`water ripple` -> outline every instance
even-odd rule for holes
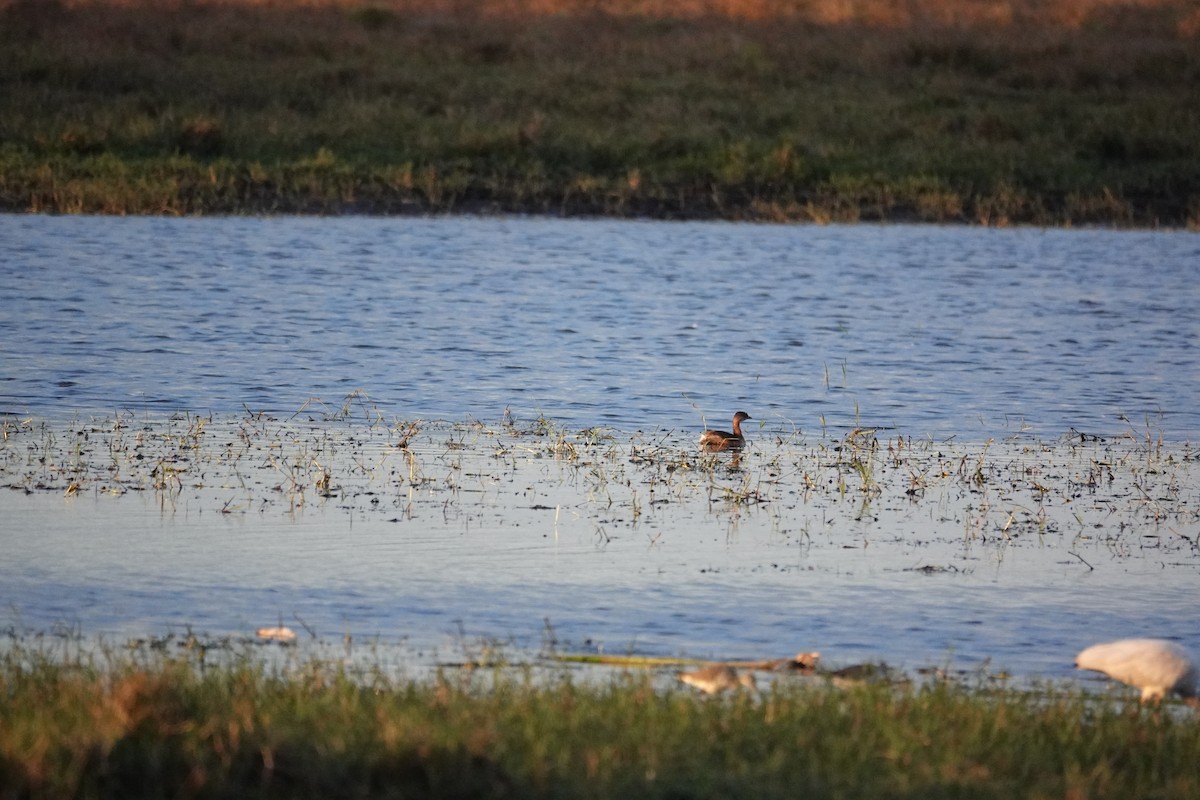
[[[1058,231],[890,226],[817,227],[523,219],[235,218],[186,219],[0,216],[0,238],[7,250],[6,302],[0,310],[0,412],[62,414],[155,405],[190,411],[257,409],[288,413],[315,397],[335,405],[359,388],[389,416],[456,418],[543,414],[572,426],[698,426],[702,416],[723,419],[737,406],[803,426],[890,425],[915,435],[993,436],[1012,431],[1012,419],[1052,436],[1069,428],[1110,433],[1160,421],[1168,438],[1192,439],[1200,433],[1196,260],[1200,236],[1181,232]]]

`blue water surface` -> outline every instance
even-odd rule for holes
[[[987,437],[1024,429],[1046,435],[1154,430],[1178,441],[1200,435],[1200,313],[1200,237],[1193,233],[904,226],[803,226],[488,218],[146,218],[10,216],[0,216],[5,282],[0,323],[0,413],[66,414],[128,410],[292,412],[318,400],[335,408],[356,390],[390,418],[498,419],[505,413],[546,417],[572,427],[688,429],[710,419],[724,423],[738,408],[800,427],[890,426],[912,435]]]

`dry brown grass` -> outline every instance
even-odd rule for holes
[[[1106,28],[1147,27],[1191,37],[1200,36],[1200,8],[1194,0],[934,0],[58,0],[64,7],[109,6],[166,8],[196,6],[220,6],[377,8],[406,13],[434,13],[452,15],[535,16],[605,14],[672,18],[723,17],[752,20],[786,17],[821,25],[858,25],[899,28],[946,27],[1051,26],[1073,29],[1089,26]],[[20,3],[40,3],[44,0],[0,0],[0,8]]]

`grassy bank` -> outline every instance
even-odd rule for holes
[[[845,690],[780,681],[765,692],[704,699],[684,688],[655,689],[644,675],[615,675],[610,682],[578,684],[562,677],[542,684],[497,672],[451,673],[428,685],[378,675],[352,676],[313,662],[273,671],[249,661],[200,670],[195,659],[109,655],[101,665],[43,658],[18,648],[0,662],[0,782],[5,797],[182,797],[675,798],[995,797],[1192,798],[1200,791],[1195,765],[1200,729],[1190,717],[1146,712],[1066,694],[983,693],[946,685],[923,689],[873,687]]]
[[[912,3],[888,16],[888,4],[756,3],[684,4],[672,15],[657,3],[479,3],[267,4],[266,3],[14,2],[0,5],[0,209],[19,211],[131,213],[301,213],[489,211],[779,220],[905,220],[1056,224],[1197,225],[1200,219],[1200,27],[1191,5],[1167,0],[1126,7],[1103,3]]]

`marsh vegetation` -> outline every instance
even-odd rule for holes
[[[984,607],[933,623],[914,639],[884,628],[868,651],[927,666],[954,639],[982,663],[1035,636],[1019,607],[989,608],[988,594],[1013,580],[1014,591],[1036,593],[1047,579],[1084,592],[1064,617],[1085,613],[1096,590],[1150,592],[1189,580],[1200,558],[1195,449],[1163,441],[1151,427],[1112,439],[1072,431],[1053,443],[1019,436],[976,444],[916,439],[872,428],[806,433],[785,420],[761,425],[746,453],[698,453],[692,433],[654,430],[624,436],[600,427],[573,431],[545,418],[455,422],[386,419],[357,393],[337,408],[314,404],[288,420],[264,415],[95,418],[70,422],[6,418],[0,472],[10,518],[19,521],[7,538],[14,565],[53,575],[65,567],[49,555],[66,547],[87,555],[88,573],[62,572],[66,583],[128,572],[133,557],[149,575],[184,573],[202,585],[271,586],[277,611],[254,619],[254,626],[296,622],[303,607],[348,581],[358,590],[379,585],[378,593],[351,597],[356,606],[382,604],[389,610],[354,623],[323,611],[312,636],[369,635],[398,628],[415,637],[465,618],[431,613],[441,603],[458,606],[473,630],[499,637],[509,625],[535,629],[578,617],[571,598],[608,607],[607,622],[566,626],[560,648],[672,656],[731,651],[759,659],[825,648],[832,634],[787,621],[799,601],[811,623],[829,603],[866,602],[854,587],[858,571],[886,583],[885,601],[908,615],[944,601],[925,597],[912,576],[927,575],[940,592],[970,592]],[[172,616],[218,634],[246,633],[244,599],[231,598],[228,611],[198,598]],[[612,593],[666,592],[678,616],[663,630],[657,614],[637,605],[618,612]],[[1023,669],[1069,670],[1074,639],[1050,632],[1049,648]],[[515,617],[495,617],[470,594],[455,602],[460,587],[484,587],[511,600]],[[996,641],[970,626],[978,612],[994,618]],[[776,620],[761,630],[740,616],[758,613]],[[1150,613],[1129,596],[1134,619]],[[944,639],[937,626],[954,626],[960,634]],[[607,627],[616,641],[591,640]]]
[[[417,0],[383,3],[149,3],[92,1],[0,3],[0,208],[22,211],[178,214],[203,213],[485,212],[814,221],[900,220],[1054,224],[1195,225],[1200,218],[1199,19],[1190,3],[991,3],[690,3],[505,2],[469,4]]]
[[[446,670],[430,683],[397,679],[382,669],[353,674],[334,663],[298,660],[271,668],[251,659],[203,669],[191,653],[65,658],[61,648],[8,641],[0,658],[0,776],[7,796],[18,798],[275,797],[555,798],[882,797],[896,798],[1129,797],[1192,798],[1200,791],[1193,759],[1200,745],[1200,727],[1193,718],[1164,711],[1155,713],[1051,687],[1042,692],[989,691],[938,682],[919,688],[874,684],[848,689],[778,680],[762,690],[703,699],[684,686],[662,688],[640,670],[599,682],[577,682],[568,673],[544,682],[501,669]]]
[[[894,504],[965,504],[963,535],[968,539],[1011,543],[1024,534],[1066,533],[1070,518],[1070,541],[1118,543],[1127,536],[1153,540],[1155,545],[1187,556],[1200,551],[1200,514],[1192,504],[1200,453],[1188,444],[1170,443],[1150,424],[1108,437],[1071,430],[1052,443],[1015,434],[1007,440],[970,444],[914,438],[872,427],[806,433],[786,419],[762,424],[748,453],[711,453],[698,449],[688,432],[645,431],[623,437],[601,426],[573,431],[543,416],[522,421],[506,413],[501,421],[388,420],[361,391],[332,406],[315,400],[284,420],[269,414],[90,417],[69,422],[3,417],[0,480],[11,491],[101,497],[151,493],[162,508],[191,499],[223,513],[260,513],[265,506],[280,506],[293,515],[309,504],[333,501],[349,512],[413,514],[417,505],[440,509],[444,519],[454,510],[482,509],[499,518],[528,507],[540,511],[569,505],[584,520],[602,517],[632,528],[681,508],[733,509],[751,507],[778,519],[811,505],[848,507],[854,521],[876,518]],[[505,499],[506,487],[520,487],[516,502]]]
[[[547,635],[535,651],[492,640],[464,641],[460,656],[414,669],[385,647],[298,626],[301,643],[255,642],[249,629],[100,640],[79,629],[34,630],[12,623],[0,646],[0,781],[12,797],[296,797],[341,795],[425,797],[831,797],[1194,796],[1199,726],[1183,708],[1141,709],[1134,691],[1116,687],[1095,691],[1026,675],[1015,681],[994,666],[977,669],[855,670],[871,678],[848,686],[829,668],[776,671],[774,663],[738,665],[757,672],[757,689],[704,698],[674,678],[684,660],[630,649],[623,657],[602,657],[584,642]],[[1070,561],[1078,571],[1122,569],[1148,556],[1162,579],[1195,568],[1200,523],[1194,503],[1198,454],[1149,427],[1108,438],[1070,431],[1054,443],[1023,438],[974,444],[914,439],[876,428],[806,433],[783,421],[761,422],[744,454],[699,454],[691,432],[570,430],[546,418],[454,422],[387,418],[360,392],[334,404],[310,403],[287,419],[264,414],[95,417],[62,421],[7,417],[0,426],[0,474],[9,510],[25,499],[84,505],[85,518],[100,519],[106,506],[149,507],[170,531],[173,519],[198,517],[212,534],[229,518],[275,517],[276,558],[295,546],[298,522],[328,506],[363,527],[375,519],[479,547],[463,530],[495,532],[507,520],[540,520],[513,534],[528,541],[580,531],[596,555],[632,542],[639,559],[681,537],[696,547],[696,520],[712,518],[731,533],[762,523],[778,540],[840,555],[848,545],[899,536],[956,539],[949,552],[984,552],[997,559],[1021,550]],[[957,558],[908,569],[958,579],[975,567]],[[80,544],[102,533],[90,524],[71,533]],[[897,523],[924,519],[910,535]]]

